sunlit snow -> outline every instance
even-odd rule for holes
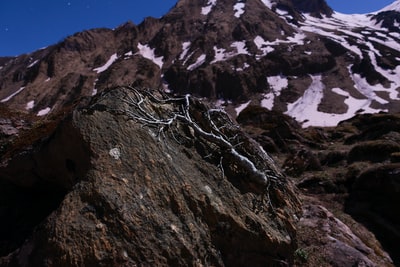
[[[184,60],[187,55],[188,52],[191,44],[191,42],[186,42],[182,43],[182,52],[179,58],[180,60]]]
[[[232,52],[231,54],[227,54],[225,53],[226,49],[222,48],[218,48],[215,46],[214,45],[214,50],[215,56],[213,61],[211,61],[211,64],[213,64],[220,61],[224,61],[231,57],[232,56]]]
[[[231,47],[236,48],[237,52],[236,56],[237,55],[240,54],[244,54],[249,55],[249,53],[246,47],[245,41],[236,41],[238,42],[233,42],[231,45]]]
[[[203,54],[201,55],[197,58],[196,62],[187,67],[187,70],[191,71],[197,68],[203,64],[204,62],[205,64],[206,56],[207,55]]]
[[[239,67],[235,69],[234,67],[234,70],[238,72],[239,72],[243,71],[251,66],[249,64],[245,62],[243,65],[243,67]]]
[[[37,64],[39,61],[40,60],[35,60],[35,61],[31,63],[31,64],[26,67],[29,68],[30,68]]]
[[[272,9],[272,2],[269,0],[261,0],[264,4],[266,6],[270,9]]]
[[[235,108],[235,109],[237,116],[245,109],[246,109],[251,102],[252,101],[247,101],[249,102],[240,105],[239,107]]]
[[[234,51],[226,52],[226,49],[222,48],[218,48],[215,46],[213,47],[215,55],[214,59],[209,63],[213,64],[216,63],[220,61],[225,61],[235,56],[242,54],[246,55],[250,55],[246,47],[245,41],[236,41],[238,42],[233,42],[230,46],[230,47],[235,48],[236,51]]]
[[[257,59],[259,59],[265,56],[269,53],[275,50],[274,49],[271,45],[272,45],[272,42],[265,41],[261,36],[256,36],[254,40],[254,42],[257,47],[262,53],[261,55],[257,55]]]
[[[376,94],[373,87],[369,84],[365,78],[362,78],[359,74],[353,73],[355,74],[351,74],[353,80],[355,84],[355,88],[370,101],[370,103],[374,100],[381,104],[386,104],[390,103],[387,100],[383,99],[377,95]]]
[[[393,3],[389,5],[378,11],[378,12],[387,11],[396,11],[400,12],[400,1],[394,1]]]
[[[126,60],[130,58],[132,55],[133,57],[133,52],[131,51],[128,52],[124,54],[124,59]]]
[[[233,8],[235,12],[234,16],[238,18],[240,18],[241,15],[244,14],[245,3],[236,3]]]
[[[325,87],[322,82],[322,78],[321,75],[311,76],[312,82],[308,89],[305,91],[303,96],[293,103],[288,105],[288,110],[286,114],[294,118],[301,123],[303,127],[314,126],[332,126],[337,125],[338,122],[333,114],[325,113],[318,111],[318,107],[323,97],[323,91]]]
[[[262,54],[255,55],[257,60],[265,56],[269,53],[273,51],[274,51],[274,46],[278,46],[281,44],[287,44],[304,45],[304,40],[307,36],[302,32],[298,32],[293,36],[289,36],[285,39],[276,39],[276,40],[271,42],[271,41],[264,40],[264,38],[260,36],[256,36],[254,40],[253,41],[257,47],[262,53]]]
[[[37,116],[44,116],[48,114],[51,110],[51,108],[47,107],[47,108],[40,110],[37,114]]]
[[[224,105],[226,105],[226,101],[222,99],[219,99],[214,103],[215,107],[219,108],[223,108]]]
[[[203,15],[207,15],[211,12],[212,8],[216,5],[217,1],[218,0],[209,0],[207,4],[207,6],[203,7],[201,11],[202,16]]]
[[[301,123],[303,127],[314,126],[328,127],[335,126],[341,121],[351,118],[359,112],[362,113],[376,113],[388,110],[382,109],[375,109],[370,107],[373,100],[377,100],[375,94],[369,89],[364,87],[363,80],[359,76],[355,75],[354,78],[356,84],[355,85],[359,92],[360,92],[368,98],[364,99],[357,99],[353,97],[347,92],[339,88],[332,89],[333,92],[346,97],[345,103],[348,107],[347,113],[341,114],[327,113],[318,111],[318,107],[323,97],[323,91],[326,89],[322,81],[321,75],[312,76],[312,83],[302,96],[295,102],[288,105],[288,110],[286,114],[294,118]],[[378,100],[385,104],[385,100],[378,98]]]
[[[279,76],[275,76],[267,77],[268,84],[269,84],[272,91],[270,93],[262,95],[265,97],[261,100],[261,106],[270,110],[272,110],[274,103],[275,97],[280,96],[282,90],[286,88],[288,85],[288,79],[281,75],[277,75]]]
[[[35,101],[33,100],[31,101],[29,101],[26,105],[25,109],[28,110],[32,109],[34,107]]]
[[[163,56],[157,57],[155,54],[155,50],[154,48],[150,48],[147,44],[145,45],[138,43],[137,49],[138,47],[139,51],[137,54],[139,54],[145,58],[149,59],[150,60],[155,64],[159,66],[160,68],[161,69],[163,65]]]
[[[117,54],[116,53],[112,55],[109,59],[103,66],[93,69],[93,71],[96,71],[97,73],[101,73],[107,70],[118,58]]]

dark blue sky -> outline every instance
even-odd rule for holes
[[[160,17],[173,7],[177,0],[57,0],[0,0],[0,56],[14,56],[24,53],[28,53],[43,47],[56,43],[66,37],[77,32],[87,29],[101,27],[113,28],[125,22],[130,20],[137,24],[141,22],[146,16]],[[327,0],[328,4],[334,9],[343,13],[365,13],[378,10],[394,1],[392,0]]]

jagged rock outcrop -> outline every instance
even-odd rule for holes
[[[197,266],[202,265],[225,266],[283,266],[293,262],[296,248],[296,225],[301,207],[290,183],[278,170],[262,149],[218,111],[208,115],[206,106],[194,99],[186,102],[187,98],[156,101],[148,92],[130,89],[116,88],[98,96],[86,107],[65,118],[56,129],[32,148],[13,154],[1,168],[1,181],[17,192],[43,192],[43,201],[54,201],[51,205],[53,209],[42,207],[37,203],[29,204],[30,212],[23,199],[16,199],[10,203],[2,198],[1,208],[12,210],[16,207],[24,206],[19,215],[7,217],[7,213],[1,212],[1,220],[3,227],[18,222],[15,229],[24,231],[18,240],[6,239],[2,245],[1,266],[173,266]],[[31,218],[27,214],[39,212],[49,217]],[[264,173],[264,180],[256,178],[258,173]],[[227,139],[235,146],[222,145]],[[168,118],[178,119],[167,126]],[[184,102],[191,105],[182,110]]]
[[[286,175],[294,180],[301,193],[303,208],[303,214],[297,227],[297,234],[299,246],[295,254],[297,266],[353,266],[357,264],[368,266],[393,266],[399,263],[397,248],[399,225],[397,208],[390,203],[398,202],[398,145],[400,141],[399,115],[390,114],[360,115],[343,122],[335,128],[312,128],[302,129],[285,116],[277,116],[265,109],[250,106],[241,112],[238,120],[246,131],[262,140],[266,140],[270,142],[261,142],[279,163]],[[270,131],[275,128],[281,129],[282,136]]]

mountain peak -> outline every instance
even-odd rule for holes
[[[397,0],[395,1],[391,4],[390,4],[382,9],[377,12],[390,11],[395,11],[400,12],[400,0]]]

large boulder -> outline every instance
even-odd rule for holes
[[[144,91],[118,88],[100,95],[85,109],[76,111],[69,117],[42,143],[35,148],[24,152],[25,169],[12,168],[13,157],[1,169],[0,179],[19,191],[22,186],[26,192],[38,187],[47,193],[55,188],[63,192],[47,201],[54,201],[54,206],[44,211],[44,215],[28,225],[30,230],[19,238],[19,244],[2,244],[1,266],[247,266],[270,266],[279,263],[292,264],[296,248],[296,224],[300,209],[299,200],[295,195],[290,182],[283,176],[263,149],[231,123],[223,113],[208,113],[206,106],[194,99],[157,99]],[[2,211],[1,221],[11,226],[20,217],[5,217]],[[25,219],[36,210],[25,209],[20,211]],[[3,199],[1,206],[7,208],[8,203]],[[21,205],[22,199],[15,201],[15,206]],[[22,156],[15,155],[15,160],[19,160]],[[35,177],[28,176],[32,172],[36,173]],[[35,197],[47,197],[44,193]]]

